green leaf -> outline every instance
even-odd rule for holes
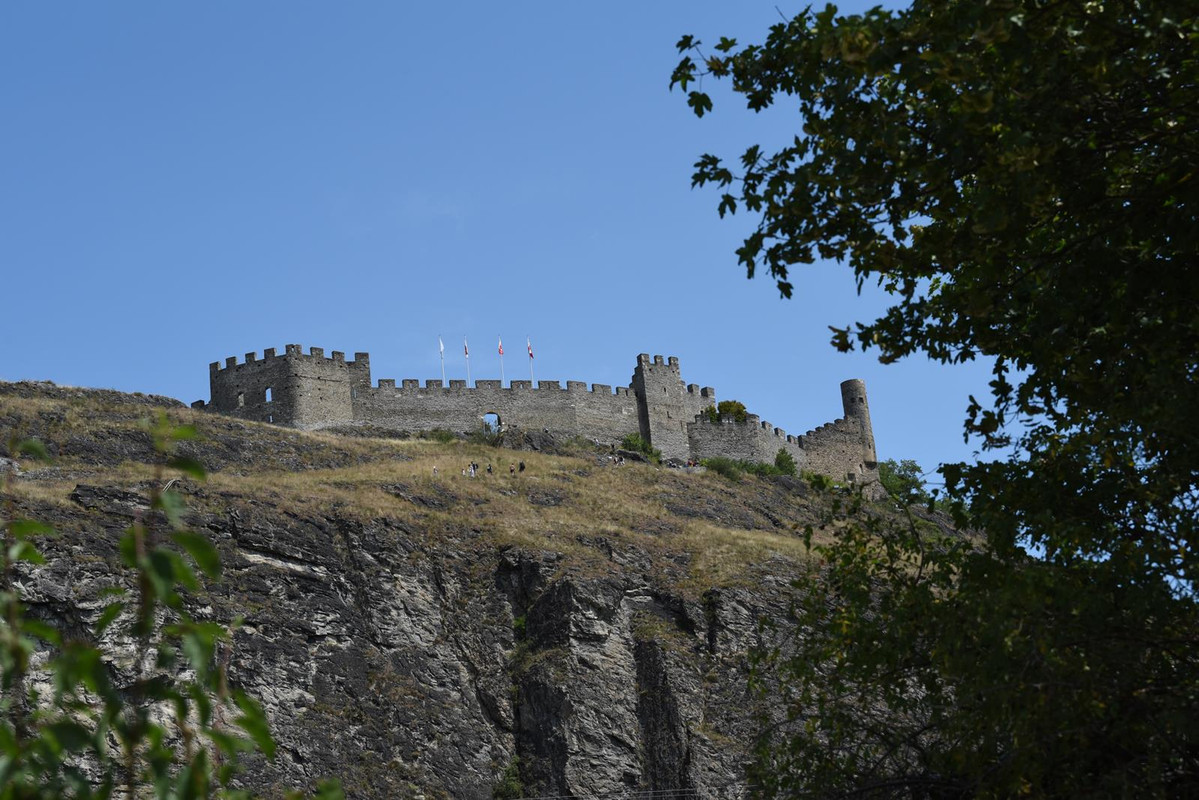
[[[61,635],[57,629],[46,623],[26,617],[22,621],[21,626],[24,631],[49,644],[56,646],[60,644],[62,640]]]
[[[18,754],[19,750],[19,745],[15,735],[14,729],[7,718],[0,718],[0,753],[10,760]]]
[[[77,722],[66,720],[62,720],[50,724],[42,729],[42,737],[51,747],[56,752],[75,752],[86,749],[94,742],[92,732]]]
[[[100,617],[97,621],[94,627],[95,634],[98,638],[120,615],[125,607],[124,601],[117,601],[106,605]]]
[[[15,562],[22,561],[34,564],[41,565],[46,563],[45,559],[42,555],[30,542],[23,540],[18,540],[8,548],[8,558],[10,562]]]
[[[202,572],[211,578],[216,579],[220,577],[221,571],[220,557],[216,548],[206,536],[192,531],[177,531],[172,534],[172,539],[188,552]]]
[[[204,480],[206,477],[206,471],[199,461],[192,457],[176,455],[172,457],[167,464],[172,468],[179,470],[198,480]]]
[[[155,596],[158,600],[173,606],[177,601],[175,589],[177,579],[176,570],[177,564],[182,563],[177,554],[160,547],[152,550],[145,559],[145,574],[149,580]]]
[[[122,562],[127,568],[136,569],[138,566],[138,560],[135,529],[131,526],[123,533],[118,545],[118,549],[121,556]]]
[[[246,732],[268,758],[273,760],[275,752],[275,743],[270,733],[262,707],[257,701],[241,692],[234,692],[235,703],[242,712],[235,720],[235,724]]]
[[[14,537],[21,538],[34,536],[55,535],[55,529],[50,525],[41,521],[29,519],[15,519],[10,524],[10,531]]]
[[[706,93],[695,91],[691,91],[688,95],[688,106],[691,107],[697,117],[703,117],[705,113],[711,111],[713,106],[710,98]]]
[[[206,728],[204,733],[218,748],[222,752],[230,756],[234,756],[252,749],[253,743],[249,740],[242,737],[233,735],[225,731],[215,728]]]
[[[191,425],[174,426],[169,437],[177,441],[186,440],[192,440],[198,438],[198,432],[195,426]]]
[[[179,494],[173,491],[168,490],[161,493],[153,504],[154,507],[163,511],[173,528],[182,528],[182,514],[185,508],[183,500]]]
[[[174,626],[171,631],[180,638],[184,652],[195,670],[202,676],[206,676],[214,660],[216,643],[226,637],[226,632],[223,627],[214,623],[191,623],[184,625]]]
[[[149,555],[153,568],[162,579],[169,582],[173,588],[176,583],[192,591],[200,587],[194,571],[178,552],[162,547],[156,547]]]

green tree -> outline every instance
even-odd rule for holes
[[[785,448],[780,448],[777,452],[774,461],[774,465],[782,475],[787,475],[794,476],[798,474],[797,465],[794,458]]]
[[[892,497],[909,502],[929,502],[931,498],[926,488],[923,477],[924,471],[915,460],[905,459],[897,462],[893,459],[888,459],[878,463],[879,481]]]
[[[1199,782],[1199,631],[1195,603],[1199,444],[1193,409],[1199,405],[1199,16],[1186,4],[1153,0],[917,0],[909,9],[840,17],[832,6],[776,24],[760,46],[721,39],[709,55],[691,35],[678,42],[683,58],[672,76],[699,117],[714,107],[699,81],[725,79],[755,112],[778,102],[796,106],[803,129],[776,153],[750,145],[732,169],[713,154],[700,157],[692,183],[720,187],[719,214],[749,211],[758,223],[736,254],[750,276],[764,268],[789,297],[794,266],[834,258],[890,293],[894,302],[879,318],[832,330],[837,348],[876,348],[884,363],[918,352],[948,364],[985,356],[994,363],[990,395],[966,402],[965,433],[1010,454],[981,464],[943,466],[948,503],[960,526],[984,532],[979,540],[931,539],[918,524],[858,526],[824,549],[827,581],[807,583],[792,622],[811,633],[764,657],[761,668],[780,680],[787,714],[761,752],[759,776],[771,790],[949,796],[1176,796]]]
[[[712,423],[719,423],[721,418],[730,419],[739,424],[744,424],[748,418],[747,407],[738,400],[724,400],[713,406],[705,406],[704,413]]]

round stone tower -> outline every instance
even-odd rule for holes
[[[877,458],[868,403],[864,381],[857,379],[849,379],[840,384],[845,418],[858,421],[862,431],[863,457],[864,465],[867,470],[874,470],[877,465]]]

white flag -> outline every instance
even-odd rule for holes
[[[441,337],[439,335],[439,351],[442,356],[444,356],[444,344]]]

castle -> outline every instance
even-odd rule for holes
[[[485,415],[495,414],[502,428],[543,430],[555,435],[584,437],[606,444],[618,444],[626,435],[638,433],[668,459],[686,460],[719,457],[771,463],[780,449],[790,452],[800,470],[823,474],[841,481],[869,483],[877,480],[877,460],[864,382],[854,379],[840,384],[844,416],[799,436],[790,435],[751,414],[741,423],[722,415],[714,421],[707,410],[716,404],[715,389],[682,383],[678,358],[639,354],[630,385],[622,388],[567,380],[564,390],[557,381],[511,381],[507,388],[498,380],[477,380],[472,388],[463,380],[427,381],[382,379],[372,386],[369,353],[357,352],[351,362],[338,350],[326,357],[322,348],[312,347],[306,355],[299,344],[288,344],[281,355],[267,348],[260,359],[251,351],[240,365],[235,356],[210,364],[210,402],[197,401],[192,406],[232,416],[308,430],[364,425],[399,431],[425,431],[440,428],[459,432],[479,430]]]

